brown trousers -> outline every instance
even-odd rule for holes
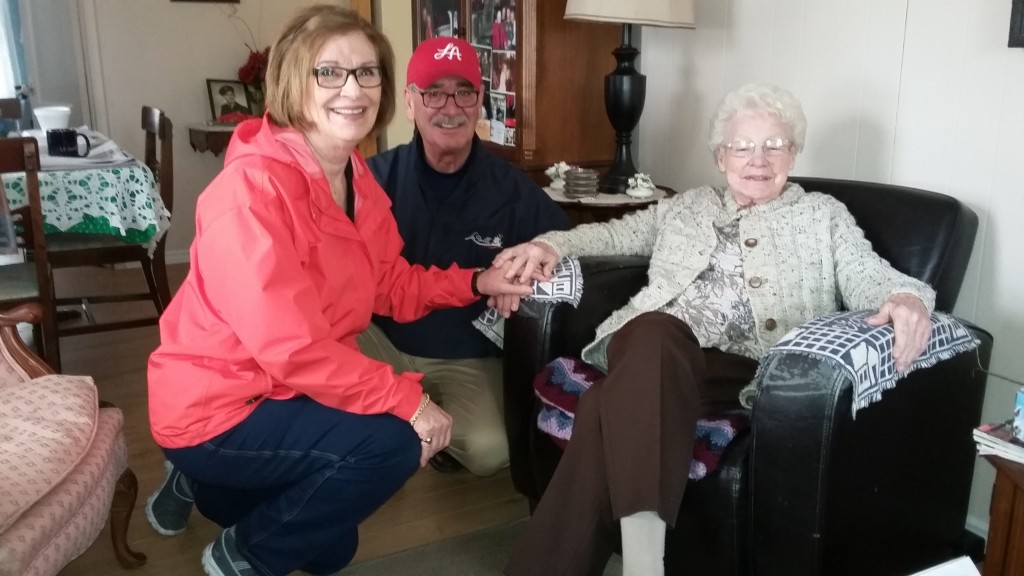
[[[514,547],[504,573],[509,576],[600,576],[617,543],[618,519],[640,511],[656,511],[669,526],[674,526],[687,482],[697,421],[701,416],[739,407],[737,394],[753,378],[758,363],[751,359],[713,349],[702,349],[687,324],[662,312],[648,312],[630,321],[613,336],[608,347],[609,374],[582,395],[577,407],[572,438],[547,489],[526,528]]]

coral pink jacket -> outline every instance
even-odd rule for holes
[[[391,316],[400,321],[416,320],[434,307],[464,306],[476,300],[470,289],[472,270],[415,267],[399,256],[402,245],[388,200],[357,152],[352,157],[356,203],[354,224],[333,199],[326,178],[300,132],[276,126],[263,118],[238,125],[226,155],[224,168],[199,197],[196,212],[196,235],[190,249],[190,271],[160,320],[161,343],[148,360],[150,427],[157,444],[170,448],[193,446],[224,432],[243,420],[265,399],[284,399],[304,394],[327,406],[358,414],[391,413],[405,419],[411,418],[421,398],[420,373],[395,374],[389,365],[365,357],[357,347],[356,336],[368,327],[372,313]]]

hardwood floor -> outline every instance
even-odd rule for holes
[[[199,561],[202,550],[220,528],[194,512],[187,531],[179,536],[165,537],[156,534],[147,523],[143,507],[146,499],[163,479],[163,456],[150,436],[148,426],[145,366],[147,358],[159,341],[157,327],[150,327],[102,334],[64,338],[61,342],[64,372],[93,376],[102,397],[124,410],[130,465],[139,478],[139,494],[129,533],[129,542],[134,549],[149,556],[147,564],[138,570],[124,571],[115,559],[107,529],[85,553],[60,572],[60,576],[93,576],[124,573],[136,576],[183,576],[203,573]],[[403,489],[360,527],[360,544],[355,563],[412,547],[438,541],[523,518],[528,515],[526,500],[515,492],[507,470],[488,478],[478,478],[466,472],[444,475],[428,467],[416,473]],[[138,271],[94,269],[86,272],[62,270],[57,284],[70,281],[84,290],[89,286],[114,284],[131,290]],[[172,281],[176,287],[186,272],[184,264],[170,267]]]

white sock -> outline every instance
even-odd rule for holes
[[[666,524],[654,511],[642,511],[622,518],[620,522],[622,539],[623,561],[623,576],[664,576],[664,546],[666,530]]]

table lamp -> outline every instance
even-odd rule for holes
[[[613,164],[607,173],[603,175],[599,184],[599,191],[606,193],[624,193],[628,186],[628,179],[637,173],[631,154],[632,132],[638,123],[644,107],[646,88],[646,77],[636,69],[635,64],[639,51],[632,43],[632,25],[643,25],[694,28],[694,0],[567,0],[565,19],[594,22],[623,24],[621,45],[612,52],[616,60],[616,68],[605,77],[605,104],[608,117],[616,133],[616,151]]]

